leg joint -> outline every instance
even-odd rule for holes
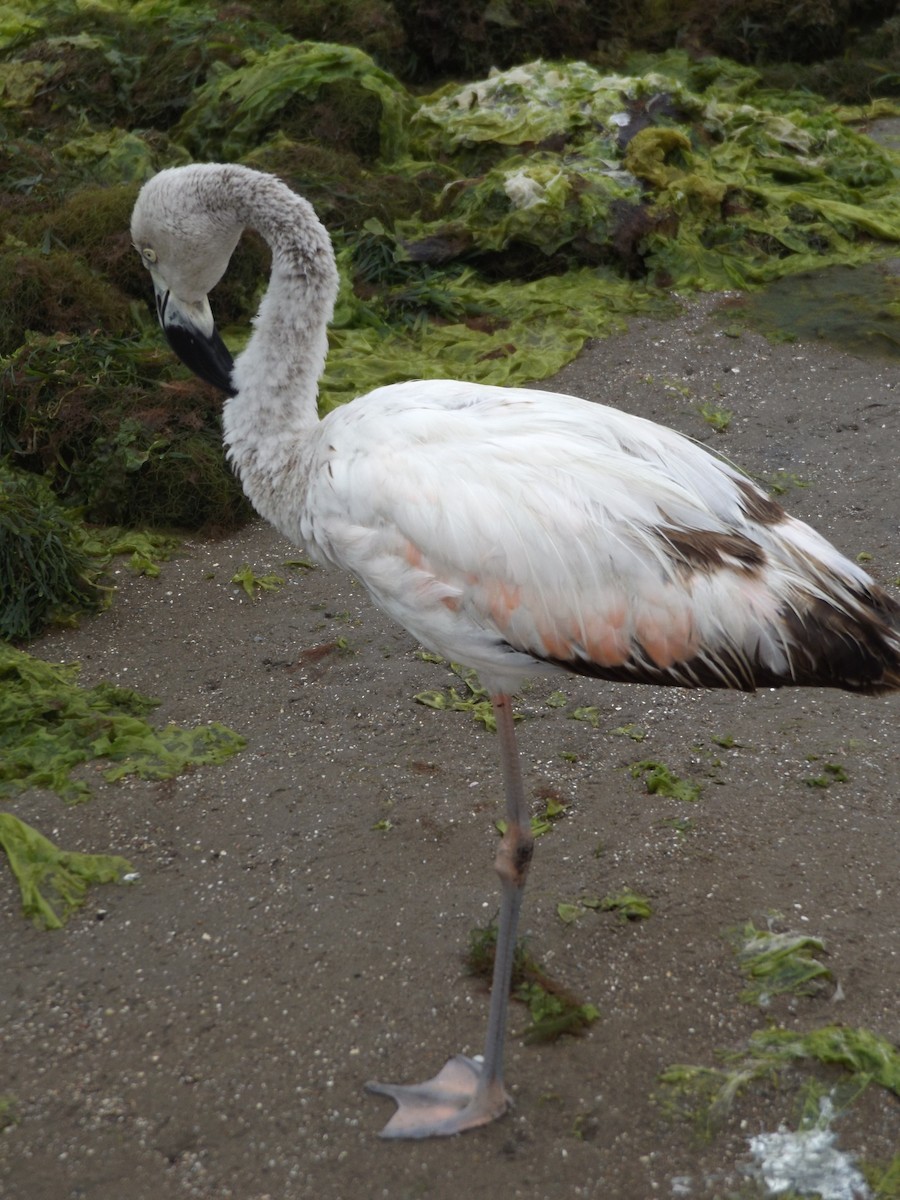
[[[533,853],[534,841],[530,833],[515,825],[509,825],[502,839],[495,860],[495,867],[502,880],[518,887],[524,887]]]

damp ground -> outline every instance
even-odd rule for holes
[[[423,660],[411,639],[372,608],[362,589],[338,573],[283,566],[299,553],[260,522],[221,542],[190,540],[156,580],[119,575],[120,592],[108,613],[40,640],[30,649],[47,660],[81,660],[85,684],[107,679],[161,698],[158,721],[222,721],[247,737],[248,748],[227,762],[165,783],[105,784],[97,771],[89,803],[67,808],[51,793],[27,792],[8,807],[67,848],[124,854],[141,875],[135,885],[95,889],[64,930],[45,934],[22,921],[11,879],[0,876],[2,1108],[0,1194],[12,1200],[216,1200],[503,1197],[645,1200],[650,1196],[761,1197],[748,1139],[797,1122],[804,1072],[787,1071],[746,1089],[710,1142],[664,1110],[660,1074],[674,1063],[715,1066],[770,1023],[803,1032],[837,1022],[900,1040],[896,996],[900,994],[897,700],[804,690],[732,695],[574,682],[563,676],[536,681],[518,703],[527,788],[539,813],[554,796],[566,812],[538,842],[522,922],[530,951],[552,976],[600,1011],[586,1036],[527,1046],[518,1035],[528,1016],[514,1005],[507,1066],[514,1111],[489,1128],[444,1142],[386,1144],[377,1137],[392,1105],[362,1092],[365,1080],[427,1078],[454,1052],[480,1052],[487,1010],[486,987],[463,964],[470,931],[493,918],[498,900],[492,861],[502,807],[495,738],[467,713],[426,708],[415,695],[460,684],[445,665]],[[709,297],[668,322],[636,318],[624,334],[593,345],[549,384],[668,423],[730,456],[891,588],[900,574],[897,467],[900,456],[900,362],[891,345],[839,347],[808,328],[795,340],[770,341],[754,330],[737,298]],[[832,980],[813,997],[783,995],[765,1010],[748,1003],[728,932],[750,920],[823,938]],[[897,1097],[872,1085],[834,1121],[836,1143],[857,1165],[888,1164],[900,1143]],[[627,889],[648,898],[653,915],[635,923],[593,908],[565,923],[558,908]],[[632,765],[650,759],[701,788],[697,802],[650,793]],[[251,599],[230,579],[244,566],[285,577],[285,586]],[[843,1076],[814,1073],[826,1089]],[[594,722],[571,718],[588,706]]]

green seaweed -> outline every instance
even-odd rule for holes
[[[599,256],[685,288],[747,287],[831,261],[858,262],[872,256],[872,239],[890,244],[900,238],[896,158],[842,123],[839,116],[798,97],[754,92],[754,76],[745,72],[733,97],[727,93],[735,74],[730,65],[709,60],[704,76],[685,55],[671,54],[634,60],[634,73],[605,74],[583,63],[530,62],[467,85],[451,85],[423,100],[415,116],[419,155],[473,155],[488,166],[445,192],[442,219],[427,226],[424,240],[447,249],[495,251],[523,241],[550,255],[568,244],[584,262],[594,247]],[[847,179],[847,163],[866,164],[861,178]],[[532,149],[553,139],[565,142],[563,150]],[[655,104],[656,117],[648,124],[646,111]],[[529,150],[526,156],[507,153],[519,147]],[[866,189],[866,203],[860,203],[860,183]]]
[[[471,269],[443,277],[444,301],[462,314],[459,319],[390,325],[379,301],[360,300],[345,283],[330,332],[329,354],[320,390],[322,412],[380,384],[418,378],[451,377],[489,384],[512,384],[547,377],[575,357],[587,340],[622,328],[627,314],[672,311],[672,299],[605,272],[584,268],[521,282],[483,280]],[[339,257],[346,276],[352,269],[345,251]]]
[[[414,697],[417,702],[432,709],[468,712],[490,732],[496,732],[496,722],[489,693],[480,683],[476,671],[451,662],[450,669],[463,681],[466,690],[462,694],[455,686],[450,686],[445,689],[435,689],[419,693]],[[518,721],[523,719],[521,714],[514,713],[513,720]]]
[[[79,664],[50,664],[0,642],[0,797],[39,787],[53,789],[68,803],[87,799],[91,791],[86,781],[72,774],[79,765],[99,760],[109,762],[103,777],[111,783],[130,774],[149,779],[168,779],[193,766],[219,762],[243,748],[245,739],[218,723],[184,730],[172,724],[156,730],[143,718],[158,702],[133,691],[102,683],[88,689],[78,685]],[[130,868],[122,858],[106,855],[88,855],[61,850],[17,816],[0,813],[0,843],[20,888],[24,912],[45,928],[58,928],[82,901],[89,884],[120,881]]]
[[[591,897],[582,897],[574,903],[563,902],[557,905],[557,914],[564,923],[572,923],[581,917],[588,910],[617,913],[625,921],[635,921],[649,918],[652,914],[652,906],[648,898],[635,892],[628,887],[618,893],[601,898]]]
[[[284,577],[271,573],[257,575],[249,565],[244,563],[231,578],[231,582],[239,585],[250,599],[254,599],[258,593],[265,591],[276,591],[283,587],[285,581]]]
[[[654,1096],[665,1116],[673,1120],[688,1120],[701,1140],[709,1140],[718,1132],[731,1112],[738,1097],[756,1080],[770,1077],[769,1063],[763,1068],[753,1059],[727,1069],[695,1064],[672,1064],[660,1074],[661,1091]]]
[[[519,1034],[527,1043],[544,1043],[556,1040],[563,1035],[581,1036],[599,1016],[599,1012],[593,1004],[583,1002],[549,976],[519,940],[515,948],[510,991],[511,996],[527,1006],[531,1020],[529,1025]],[[492,923],[470,931],[467,964],[472,974],[488,979],[492,976],[497,937],[497,925]]]
[[[717,433],[726,433],[734,416],[732,411],[704,402],[697,405],[697,412],[709,426]]]
[[[900,1200],[900,1152],[898,1152],[887,1166],[863,1163],[862,1167],[866,1180],[873,1192],[873,1200]]]
[[[804,1034],[791,1030],[777,1028],[754,1031],[749,1040],[749,1054],[761,1063],[792,1063],[806,1065],[817,1064],[836,1067],[847,1073],[856,1085],[863,1086],[871,1083],[884,1088],[900,1099],[900,1049],[885,1038],[866,1028],[831,1024],[812,1029]]]
[[[607,896],[596,902],[584,900],[585,905],[591,907],[596,906],[599,911],[610,911],[619,914],[624,921],[633,921],[647,919],[652,915],[652,906],[648,898],[627,888],[617,894]]]
[[[531,835],[535,838],[543,836],[552,830],[556,822],[566,815],[569,807],[568,803],[557,799],[553,796],[545,796],[545,805],[542,811],[531,816],[529,821]],[[502,835],[506,832],[509,823],[503,818],[494,821],[496,830]]]
[[[404,150],[406,124],[412,105],[411,97],[395,78],[377,66],[370,56],[357,48],[326,43],[289,41],[261,53],[248,52],[246,64],[231,71],[212,71],[208,82],[198,89],[180,123],[176,136],[201,157],[212,155],[223,160],[238,158],[263,142],[268,134],[284,129],[300,140],[316,132],[314,104],[323,92],[332,94],[329,119],[345,126],[335,138],[369,154],[373,145],[386,161],[395,158]],[[320,129],[322,141],[335,134],[335,129]]]
[[[657,794],[692,803],[698,802],[702,790],[701,785],[680,779],[663,764],[653,760],[643,760],[632,765],[631,772],[633,778],[644,776],[648,793]]]
[[[172,555],[178,540],[168,535],[120,529],[114,526],[89,528],[81,521],[78,511],[61,506],[45,479],[32,473],[19,471],[0,459],[0,640],[20,641],[37,637],[49,623],[74,621],[78,616],[106,607],[114,590],[103,582],[105,570],[115,556],[130,554],[128,565],[136,574],[159,575],[159,562]]]
[[[805,777],[803,781],[808,787],[827,788],[834,783],[849,781],[849,776],[842,764],[826,762],[823,767],[823,773],[818,776]]]
[[[81,614],[106,607],[114,590],[102,582],[104,572],[114,557],[129,553],[129,567],[137,573],[159,575],[159,561],[171,556],[178,540],[170,535],[112,527],[85,527],[78,511],[60,505],[44,477],[12,468],[5,460],[0,460],[0,640],[26,640],[36,637],[50,623],[71,621]]]
[[[625,736],[636,742],[641,742],[645,740],[647,735],[646,730],[633,723],[628,723],[614,728],[609,732],[618,736]]]
[[[132,774],[151,779],[168,779],[192,765],[219,762],[241,749],[245,743],[239,735],[217,723],[186,730],[171,724],[156,730],[143,718],[159,701],[104,682],[87,689],[78,685],[79,664],[50,664],[0,642],[0,795],[10,795],[31,787],[51,788],[69,802],[86,799],[90,791],[87,781],[73,776],[73,769],[84,763],[103,758],[111,763],[103,776],[110,781]]]
[[[44,473],[68,505],[77,504],[88,521],[142,528],[233,528],[245,520],[250,508],[226,463],[221,439],[220,398],[193,380],[182,383],[169,353],[156,342],[150,344],[99,333],[30,335],[16,353],[0,363],[3,403],[0,409],[0,450],[17,466]]]
[[[124,858],[103,854],[86,854],[61,850],[35,829],[11,814],[0,812],[0,843],[20,890],[23,914],[44,929],[60,929],[73,911],[83,904],[88,887],[92,885],[121,882],[133,869]]]
[[[157,578],[161,572],[160,563],[172,557],[181,542],[177,536],[150,530],[123,529],[116,526],[87,527],[82,534],[81,543],[84,550],[100,569],[105,567],[116,557],[128,555],[127,566],[133,573]]]
[[[602,719],[602,713],[598,706],[579,706],[568,715],[572,719],[585,722],[593,728],[598,728]]]
[[[803,1034],[783,1029],[755,1030],[742,1050],[725,1055],[728,1064],[722,1067],[676,1064],[666,1069],[660,1076],[662,1090],[657,1098],[667,1116],[691,1119],[701,1137],[710,1138],[719,1130],[729,1115],[738,1096],[754,1084],[784,1084],[786,1074],[797,1084],[795,1069],[806,1072],[823,1068],[833,1068],[840,1072],[840,1079],[854,1098],[872,1084],[882,1087],[896,1096],[900,1094],[900,1050],[880,1035],[861,1027],[825,1025]],[[804,1074],[799,1079],[808,1080],[810,1075]]]
[[[106,594],[98,585],[99,570],[85,549],[82,524],[60,505],[46,481],[39,476],[15,470],[0,459],[0,639],[8,640],[33,638],[50,621],[62,618],[74,612],[97,609],[105,602]]]
[[[7,1095],[0,1095],[0,1133],[18,1123],[20,1119],[18,1102],[12,1097]]]
[[[85,334],[101,325],[110,332],[119,335],[125,334],[129,324],[128,308],[118,290],[99,278],[80,257],[51,243],[46,249],[9,242],[0,249],[0,288],[4,297],[4,318],[0,328],[0,355],[15,353],[31,332],[53,335],[62,330]]]
[[[528,1044],[552,1042],[564,1035],[579,1036],[599,1017],[599,1010],[592,1004],[578,1002],[557,985],[548,988],[549,979],[542,975],[543,982],[523,981],[514,989],[514,996],[528,1007],[531,1022],[519,1035]]]
[[[767,1007],[773,997],[781,994],[812,995],[819,991],[823,982],[832,978],[832,972],[816,957],[825,951],[824,943],[820,939],[790,931],[778,932],[758,929],[749,921],[733,934],[733,940],[740,968],[749,981],[749,986],[741,995],[741,1000]]]

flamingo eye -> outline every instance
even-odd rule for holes
[[[146,246],[141,251],[141,255],[146,264],[155,264],[157,261],[157,253],[152,247]]]

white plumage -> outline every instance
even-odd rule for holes
[[[144,185],[131,220],[134,244],[153,276],[160,319],[175,349],[198,373],[227,392],[223,428],[230,458],[253,505],[285,535],[359,578],[376,602],[428,648],[477,669],[497,712],[509,821],[497,862],[503,886],[503,904],[484,1066],[458,1056],[431,1082],[410,1087],[370,1085],[398,1101],[385,1135],[415,1137],[458,1132],[500,1116],[509,1104],[502,1086],[502,1051],[515,928],[532,845],[508,696],[530,674],[566,669],[603,678],[665,684],[740,688],[808,684],[877,692],[900,686],[900,620],[896,603],[810,527],[791,518],[738,471],[671,430],[609,408],[556,393],[432,379],[380,388],[319,420],[316,399],[338,279],[330,241],[309,204],[273,177],[234,165],[205,164],[166,170]],[[233,364],[215,330],[206,295],[221,276],[245,226],[258,230],[273,249],[272,274],[248,347]]]

